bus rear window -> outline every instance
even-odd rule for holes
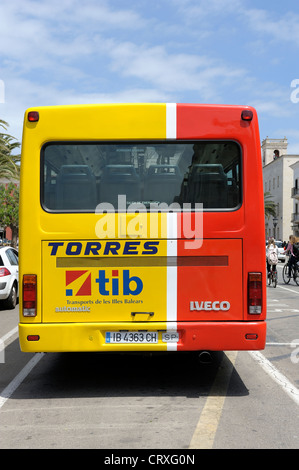
[[[177,203],[182,210],[187,202],[192,209],[196,203],[202,203],[204,210],[234,210],[241,204],[241,153],[239,144],[232,141],[202,141],[164,142],[110,142],[49,143],[42,148],[41,200],[44,210],[52,212],[94,212],[98,203],[109,203],[117,212],[119,200],[117,196],[122,195],[127,208],[134,203],[142,203],[148,210],[154,205],[168,205]]]

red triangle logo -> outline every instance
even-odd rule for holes
[[[66,271],[66,286],[67,286],[74,281],[87,272],[87,270],[83,270],[85,271]]]
[[[90,273],[87,278],[84,282],[81,287],[78,291],[76,295],[76,296],[85,295],[91,295],[91,273]],[[85,270],[84,272],[86,272]]]

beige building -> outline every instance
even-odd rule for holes
[[[297,162],[291,165],[291,167],[293,171],[293,184],[291,193],[293,201],[293,209],[291,221],[292,223],[293,234],[297,237],[299,237],[299,159]]]
[[[287,139],[270,139],[267,137],[262,143],[263,178],[264,182],[264,192],[271,192],[272,199],[276,205],[276,219],[271,218],[265,219],[266,231],[266,238],[272,236],[279,240],[287,241],[290,234],[293,234],[294,224],[294,199],[292,196],[292,189],[294,186],[294,171],[293,167],[299,160],[299,155],[287,155]]]

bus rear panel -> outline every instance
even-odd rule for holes
[[[29,109],[25,114],[22,149],[20,223],[20,277],[21,281],[19,334],[21,349],[28,352],[90,351],[181,351],[204,350],[256,350],[265,348],[266,316],[263,185],[257,114],[253,108],[237,106],[166,104],[125,104],[45,107]]]

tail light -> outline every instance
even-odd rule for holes
[[[28,121],[31,122],[37,122],[39,119],[39,113],[36,111],[32,111],[28,112]]]
[[[36,309],[37,287],[37,275],[24,275],[23,278],[23,316],[28,317],[36,317]]]
[[[241,119],[245,121],[251,121],[253,118],[253,112],[250,110],[243,110],[241,114]]]
[[[40,337],[39,335],[28,335],[27,338],[28,341],[39,341]]]
[[[4,267],[5,268],[0,268],[0,277],[3,277],[11,274],[11,273],[8,269]]]
[[[263,274],[259,273],[252,272],[248,274],[248,314],[262,314],[262,275]]]

